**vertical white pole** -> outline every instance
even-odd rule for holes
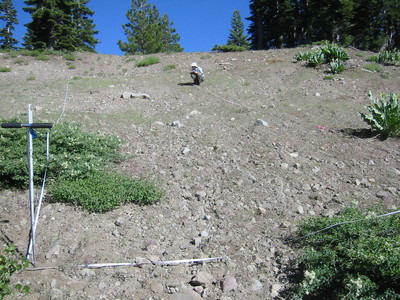
[[[29,260],[29,257],[32,253],[32,264],[35,265],[35,230],[34,226],[35,220],[35,213],[34,196],[34,192],[33,177],[34,173],[33,164],[33,144],[32,140],[33,140],[32,136],[30,132],[30,127],[27,131],[28,141],[28,158],[29,180],[29,193],[30,203],[31,225],[31,233],[30,242],[32,250],[30,254],[30,247],[28,247],[27,260]],[[29,104],[28,109],[28,122],[29,124],[33,123],[33,116],[31,104]]]

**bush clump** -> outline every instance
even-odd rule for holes
[[[249,48],[245,46],[231,45],[216,45],[210,50],[220,52],[241,52],[249,50],[247,49]]]
[[[150,204],[159,201],[163,195],[162,190],[149,181],[130,178],[129,176],[105,171],[124,158],[119,152],[122,140],[115,136],[106,135],[84,132],[79,124],[72,124],[62,123],[55,125],[51,132],[50,155],[49,161],[46,160],[46,133],[39,129],[35,129],[37,138],[33,140],[35,152],[34,161],[35,174],[34,181],[36,185],[40,184],[44,173],[47,167],[47,180],[52,201],[70,203],[81,206],[91,212],[104,212],[124,203]],[[0,188],[8,188],[12,187],[21,188],[28,187],[28,172],[26,146],[26,130],[16,129],[0,129],[0,146],[3,150],[0,154]],[[17,123],[14,119],[3,123]]]
[[[398,50],[392,50],[390,51],[383,51],[368,58],[369,61],[377,62],[377,63],[389,65],[399,65],[400,63],[400,51]]]
[[[57,181],[57,184],[53,184],[50,189],[52,201],[57,202],[67,203],[79,206],[90,212],[101,213],[108,211],[122,204],[131,203],[142,205],[152,204],[159,201],[163,195],[163,191],[150,181],[134,179],[125,175],[103,171],[91,172],[89,176],[80,178],[64,178]]]
[[[371,101],[371,105],[365,106],[363,107],[367,109],[371,114],[359,113],[359,117],[369,125],[370,125],[373,130],[377,131],[379,135],[383,138],[392,137],[400,137],[400,115],[399,94],[389,94],[381,93],[378,100],[374,99],[372,94],[370,91],[368,95]]]
[[[329,64],[328,72],[335,74],[344,71],[345,67],[343,62],[349,59],[348,53],[337,45],[333,43],[325,43],[320,46],[317,50],[297,53],[293,58],[297,61],[306,61],[309,67],[316,67],[323,64]]]
[[[4,253],[0,253],[0,300],[7,296],[9,296],[16,292],[24,293],[24,294],[28,293],[30,288],[27,285],[23,286],[21,284],[11,285],[11,278],[13,274],[18,272],[27,267],[29,263],[28,261],[18,256],[16,252],[16,247],[13,243],[4,249]]]
[[[139,67],[143,67],[159,63],[160,62],[160,58],[155,56],[150,56],[143,59],[136,63],[136,66]]]
[[[308,219],[300,226],[299,236],[304,238],[297,241],[303,252],[300,262],[301,279],[294,289],[291,299],[400,299],[400,214],[395,214],[377,218],[375,214],[368,212],[363,212],[356,208],[348,208],[333,218],[323,217]],[[336,227],[331,225],[342,223]],[[326,230],[320,231],[331,226],[333,227]]]

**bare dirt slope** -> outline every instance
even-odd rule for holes
[[[120,136],[126,141],[123,152],[133,156],[118,167],[128,174],[146,176],[157,179],[166,191],[166,196],[159,204],[147,207],[127,205],[105,214],[90,214],[79,209],[61,204],[44,203],[36,237],[36,267],[56,267],[52,269],[24,272],[15,279],[31,285],[31,292],[21,299],[225,299],[272,299],[288,284],[284,269],[297,253],[282,241],[295,231],[300,221],[318,215],[331,216],[345,206],[356,205],[363,207],[381,203],[388,209],[399,208],[400,153],[398,140],[390,139],[383,141],[363,135],[367,126],[357,115],[369,101],[367,91],[400,93],[400,67],[385,66],[382,73],[363,71],[369,53],[348,49],[351,58],[346,71],[330,80],[324,80],[325,73],[292,61],[293,54],[307,49],[291,49],[237,53],[199,53],[159,54],[160,63],[142,68],[134,66],[141,56],[125,57],[94,54],[76,54],[77,60],[70,62],[57,56],[43,62],[30,57],[11,58],[2,53],[0,57],[0,66],[9,66],[12,71],[0,73],[1,118],[18,116],[25,122],[28,103],[35,106],[35,118],[55,123],[65,106],[62,122],[82,122],[88,131],[99,131]],[[23,254],[26,250],[30,220],[28,192],[0,191],[0,222],[2,237],[13,241]],[[140,267],[133,266],[95,269],[80,268],[76,265],[92,263],[136,263],[215,257],[225,257],[221,260],[200,264],[183,264],[168,266],[145,264]],[[206,79],[201,86],[192,86],[188,71],[193,60],[205,69]],[[147,94],[151,99],[120,98],[124,92]],[[164,67],[176,66],[167,72]]]

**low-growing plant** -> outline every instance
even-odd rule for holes
[[[15,65],[16,64],[23,65],[27,65],[27,62],[24,60],[20,58],[18,58],[14,60]]]
[[[105,212],[123,203],[151,204],[160,200],[163,193],[154,183],[146,180],[133,179],[126,175],[122,175],[106,171],[114,163],[121,161],[123,157],[119,152],[122,140],[115,136],[106,136],[101,134],[85,133],[79,124],[59,123],[51,131],[50,160],[46,162],[46,133],[39,129],[35,129],[37,137],[34,141],[35,154],[34,159],[35,173],[34,182],[37,184],[41,183],[43,173],[48,165],[47,180],[52,201],[69,203],[81,206],[91,212]],[[0,181],[0,188],[20,187],[27,187],[28,170],[26,156],[26,130],[20,129],[0,129]],[[8,120],[1,123],[17,123],[16,120]]]
[[[400,137],[400,115],[399,94],[390,94],[380,93],[380,99],[377,100],[373,98],[372,91],[368,95],[371,101],[371,105],[365,106],[363,107],[370,112],[370,114],[358,113],[362,120],[366,122],[372,129],[377,131],[384,139],[390,136],[395,137]]]
[[[40,54],[34,58],[37,60],[43,61],[47,61],[50,60],[49,56],[48,56],[44,54]]]
[[[28,285],[22,286],[21,284],[11,285],[11,278],[15,272],[16,273],[20,271],[28,266],[29,262],[22,258],[17,255],[16,251],[16,247],[13,243],[4,249],[4,253],[0,255],[0,300],[7,296],[14,294],[14,292],[19,292],[24,294],[28,293],[30,289]]]
[[[67,53],[63,55],[64,59],[68,61],[75,61],[76,59],[76,57],[71,53]]]
[[[30,75],[25,79],[28,81],[32,81],[36,80],[36,77],[34,75]]]
[[[247,47],[235,45],[216,45],[210,50],[220,52],[240,52],[247,51],[248,49]]]
[[[137,62],[136,66],[139,67],[143,67],[148,66],[154,64],[156,64],[160,62],[160,59],[158,57],[154,56],[149,56],[144,58],[138,62]]]
[[[51,153],[48,176],[50,181],[55,178],[62,177],[74,178],[86,175],[90,171],[103,169],[105,166],[109,166],[113,162],[120,161],[122,158],[118,151],[122,143],[121,139],[115,136],[108,136],[85,132],[80,125],[76,124],[61,123],[54,126],[51,132]],[[23,188],[27,186],[27,178],[28,174],[26,158],[26,130],[20,129],[4,129],[0,128],[0,147],[2,150],[0,153],[0,188],[18,187]],[[35,129],[37,136],[33,141],[35,152],[34,160],[35,170],[35,175],[34,180],[37,185],[41,182],[41,178],[47,164],[46,159],[46,130],[40,129]],[[18,120],[5,120],[1,123],[18,123]]]
[[[328,71],[334,74],[344,71],[345,67],[343,62],[349,59],[348,53],[337,45],[333,43],[324,42],[319,48],[313,51],[302,52],[295,54],[294,59],[297,61],[307,61],[308,66],[312,67],[316,67],[323,64],[329,64]]]
[[[368,58],[369,61],[373,61],[381,64],[396,65],[400,64],[400,51],[398,50],[393,50],[389,51],[383,51]]]
[[[383,72],[383,68],[379,65],[375,63],[364,64],[364,69],[365,69],[372,72],[376,72],[378,73]]]
[[[345,67],[341,60],[337,59],[333,59],[329,64],[328,68],[328,72],[329,72],[333,74],[337,74],[343,72],[345,69]]]
[[[163,191],[150,181],[135,179],[125,175],[103,171],[89,172],[87,177],[64,178],[54,181],[49,190],[52,201],[57,202],[67,203],[79,206],[90,212],[103,213],[113,209],[121,204],[132,203],[143,205],[152,204],[159,201],[163,195]]]
[[[176,65],[168,65],[164,67],[163,70],[166,71],[174,70],[176,67]]]
[[[0,67],[0,72],[11,72],[11,68],[9,67]]]
[[[399,214],[377,218],[373,212],[363,212],[356,208],[347,208],[334,218],[324,217],[318,217],[305,220],[300,227],[298,245],[303,253],[300,259],[300,281],[289,299],[400,299],[400,218]]]

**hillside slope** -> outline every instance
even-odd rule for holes
[[[45,62],[29,57],[10,57],[0,53],[0,66],[9,66],[12,71],[0,73],[1,118],[18,117],[25,122],[28,103],[35,106],[34,118],[55,123],[65,106],[64,122],[81,122],[88,131],[99,131],[120,136],[125,140],[123,151],[133,157],[119,165],[120,170],[133,176],[143,176],[157,179],[166,189],[166,196],[159,204],[147,207],[127,205],[105,214],[89,214],[79,209],[61,204],[44,203],[37,232],[36,267],[54,267],[59,268],[24,272],[20,278],[31,285],[31,294],[20,299],[195,299],[203,297],[210,299],[273,299],[288,282],[285,268],[297,253],[282,241],[295,231],[300,221],[315,215],[331,216],[343,207],[356,204],[361,207],[379,203],[389,210],[399,206],[400,153],[399,140],[390,139],[383,141],[363,135],[367,126],[357,115],[369,103],[368,90],[378,97],[379,92],[400,93],[400,67],[384,66],[382,74],[363,70],[369,53],[348,49],[351,58],[346,71],[330,80],[324,80],[324,70],[308,68],[292,59],[294,54],[305,49],[289,49],[238,53],[193,53],[159,54],[160,63],[146,67],[134,66],[141,56],[126,57],[94,54],[76,54],[77,60],[72,62],[56,56]],[[2,235],[13,241],[24,254],[26,249],[30,222],[27,192],[0,191],[0,223]],[[75,267],[86,263],[114,263],[164,261],[199,258],[224,257],[223,261],[169,266],[145,264],[140,267],[123,267],[92,269]],[[203,67],[207,78],[201,86],[192,86],[188,71],[193,60]],[[147,94],[150,99],[122,98],[123,92]]]

